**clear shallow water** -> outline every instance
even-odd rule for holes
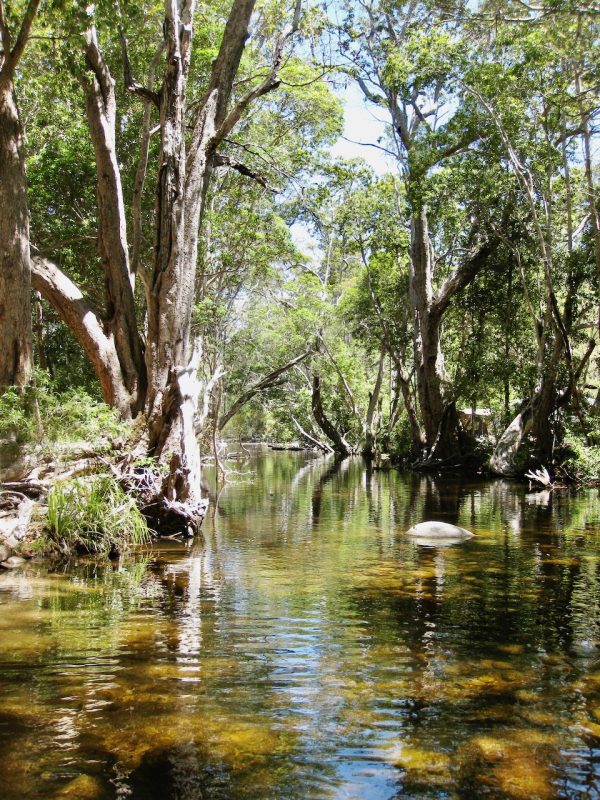
[[[600,500],[597,491],[549,496],[503,482],[477,483],[368,472],[359,459],[340,464],[295,453],[263,453],[235,466],[245,474],[214,498],[201,541],[187,547],[170,541],[118,566],[73,565],[59,572],[35,565],[0,575],[0,799],[47,798],[166,800],[243,799],[534,798],[600,798]],[[457,523],[478,533],[477,538],[451,548],[422,548],[403,534],[415,522],[432,518]]]

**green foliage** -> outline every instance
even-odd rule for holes
[[[46,523],[46,540],[49,550],[55,550],[65,556],[77,553],[83,553],[104,556],[125,551],[130,548],[149,544],[151,537],[146,522],[131,496],[125,493],[112,476],[102,475],[89,478],[83,478],[57,483],[49,493]]]
[[[125,436],[126,426],[119,421],[115,411],[78,388],[56,391],[45,373],[38,372],[33,383],[21,392],[11,387],[0,396],[0,438],[11,439],[19,443],[43,448],[57,443],[82,442],[98,451],[110,450],[113,440]]]
[[[567,456],[562,462],[559,469],[559,476],[563,476],[570,480],[580,484],[600,484],[600,445],[587,445],[578,437],[571,432],[564,437],[564,450]]]

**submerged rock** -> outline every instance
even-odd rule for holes
[[[407,535],[415,538],[419,543],[430,544],[445,544],[458,543],[473,538],[475,534],[465,529],[445,522],[429,521],[416,524],[407,531]]]

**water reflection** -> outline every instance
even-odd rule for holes
[[[537,495],[504,481],[486,483],[369,471],[360,459],[309,458],[299,453],[260,454],[236,465],[240,479],[220,492],[205,523],[204,543],[165,542],[153,553],[113,568],[81,563],[58,574],[36,566],[0,575],[0,748],[0,797],[5,798],[178,798],[302,798],[591,797],[600,796],[600,526],[598,493]],[[410,526],[429,517],[472,529],[477,538],[451,548],[421,548],[404,533]]]

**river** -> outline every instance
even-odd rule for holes
[[[339,463],[303,453],[256,451],[235,461],[231,481],[213,499],[201,538],[188,545],[168,540],[112,566],[82,561],[57,570],[36,563],[0,575],[0,796],[4,800],[134,798],[138,800],[387,800],[393,798],[600,798],[600,501],[598,491],[544,493],[504,481],[487,482],[368,471],[360,458]],[[475,539],[450,547],[423,547],[404,534],[411,525],[425,519],[445,520],[475,531]]]

